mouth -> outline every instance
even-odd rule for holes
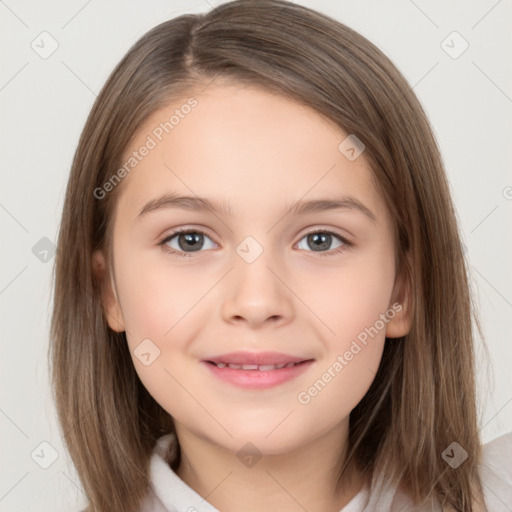
[[[262,352],[258,353],[238,352],[210,358],[201,361],[210,371],[216,377],[222,381],[238,387],[249,389],[265,389],[279,385],[297,377],[306,371],[314,363],[314,359],[298,357],[274,352]]]
[[[228,368],[236,370],[261,371],[259,372],[267,371],[271,371],[278,370],[284,368],[289,368],[306,363],[313,360],[304,360],[299,362],[292,362],[281,364],[266,364],[262,365],[254,364],[247,364],[225,363],[222,362],[216,363],[212,361],[206,361],[206,362],[219,368]]]

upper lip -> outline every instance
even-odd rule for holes
[[[256,352],[238,351],[207,358],[203,361],[211,362],[216,364],[221,363],[230,364],[251,365],[276,365],[301,362],[311,359],[309,358],[299,357],[277,352]]]

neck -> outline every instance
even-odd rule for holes
[[[359,472],[353,472],[337,486],[337,479],[345,453],[347,434],[346,427],[341,433],[339,428],[290,453],[275,455],[263,455],[253,466],[249,459],[246,465],[232,452],[203,438],[199,438],[177,423],[176,429],[181,451],[181,459],[177,474],[187,484],[216,508],[225,512],[261,512],[269,510],[285,510],[289,512],[319,511],[326,512],[339,512],[362,488],[363,480]]]

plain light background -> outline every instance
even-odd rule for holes
[[[137,39],[156,24],[188,12],[206,12],[219,3],[212,0],[152,1],[52,0],[48,2],[0,0],[2,63],[0,78],[0,97],[2,108],[2,184],[0,198],[0,219],[2,231],[2,261],[0,269],[1,343],[0,448],[0,512],[71,512],[85,505],[76,473],[62,443],[49,386],[47,363],[48,333],[51,305],[52,246],[56,241],[67,178],[78,139],[93,101],[114,66]],[[477,346],[482,436],[485,443],[512,429],[511,331],[512,323],[512,241],[511,230],[512,188],[511,159],[512,125],[512,4],[510,0],[454,1],[330,1],[296,0],[354,28],[382,49],[405,75],[428,113],[443,155],[469,259],[472,283],[491,357],[488,375],[482,350]],[[31,46],[42,46],[41,37],[49,50],[52,38],[59,44],[55,52],[44,60]]]

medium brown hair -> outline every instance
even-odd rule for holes
[[[63,435],[93,512],[136,512],[149,488],[148,473],[150,455],[157,438],[174,430],[172,418],[147,392],[134,370],[125,335],[109,329],[100,298],[105,282],[93,273],[92,252],[100,248],[110,256],[114,207],[123,182],[101,200],[93,192],[104,185],[121,165],[123,152],[148,117],[173,99],[208,85],[216,76],[260,87],[311,107],[365,143],[364,155],[395,223],[397,269],[410,286],[413,318],[409,335],[386,342],[380,368],[368,392],[351,413],[348,453],[339,481],[356,465],[368,476],[385,475],[389,483],[403,486],[415,503],[438,499],[446,510],[469,511],[482,491],[478,473],[481,451],[477,422],[472,321],[474,317],[464,255],[441,157],[427,117],[406,80],[388,58],[368,40],[336,20],[308,8],[279,0],[240,0],[221,5],[205,14],[183,15],[160,24],[136,42],[109,77],[92,108],[75,153],[65,198],[54,269],[54,304],[49,355],[57,409]],[[442,459],[442,452],[455,440],[468,454],[468,459],[455,470]]]

